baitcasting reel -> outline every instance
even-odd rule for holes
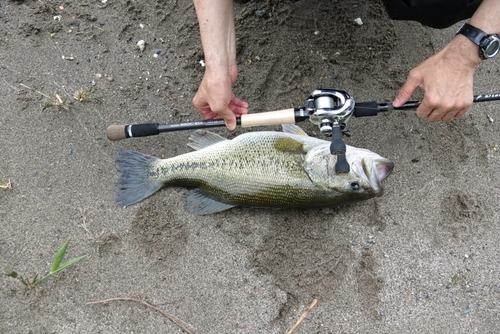
[[[342,139],[342,134],[348,131],[346,127],[347,122],[353,114],[355,105],[354,99],[349,94],[344,91],[332,89],[317,89],[312,92],[307,101],[305,109],[310,114],[309,119],[311,123],[318,125],[322,134],[327,137],[332,137],[332,143],[330,147],[331,154],[338,156],[335,169],[337,173],[348,173],[350,169],[345,156],[346,150],[346,146]]]

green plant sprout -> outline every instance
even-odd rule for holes
[[[86,254],[70,260],[62,264],[61,263],[65,256],[67,248],[69,244],[71,239],[68,239],[60,249],[58,250],[53,259],[51,267],[50,272],[43,276],[38,279],[38,274],[31,280],[25,278],[21,275],[14,271],[10,268],[4,265],[5,275],[19,280],[27,289],[33,289],[37,285],[50,277],[54,276],[61,271],[67,267],[81,260],[87,256]]]
[[[55,107],[65,110],[69,110],[71,106],[70,102],[67,102],[67,100],[65,97],[64,99],[59,96],[59,94],[54,94],[55,98],[56,99],[49,99],[51,98],[45,95],[49,100],[48,102],[47,100],[43,106],[42,111],[43,111],[48,108]]]

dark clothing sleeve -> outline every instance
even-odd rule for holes
[[[449,27],[457,22],[471,17],[483,0],[383,0],[387,11],[391,19],[396,20],[407,20],[416,21],[426,26],[439,29]]]

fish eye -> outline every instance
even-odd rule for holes
[[[351,189],[354,190],[359,190],[360,188],[360,186],[358,182],[352,182],[350,185]]]

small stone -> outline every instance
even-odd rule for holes
[[[472,312],[473,308],[472,309],[472,305],[470,305],[464,310],[464,314],[468,314]]]
[[[145,47],[145,43],[146,44],[144,40],[140,40],[137,42],[137,46],[141,52],[144,51]]]
[[[363,25],[362,19],[358,17],[358,18],[355,19],[354,22],[361,26],[362,25]]]

